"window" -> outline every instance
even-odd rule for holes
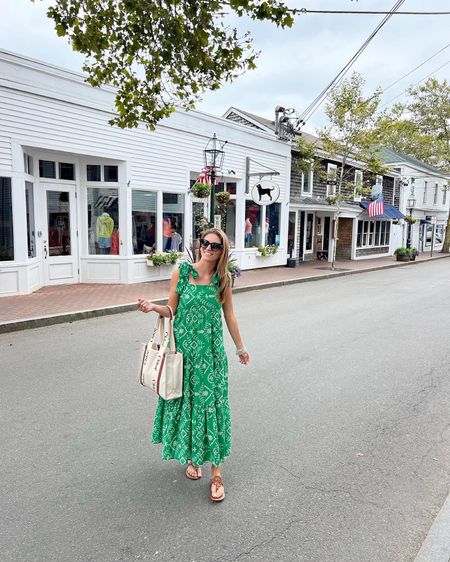
[[[69,193],[66,191],[53,191],[47,190],[47,212],[48,240],[49,256],[64,256],[71,255],[70,217],[70,206]]]
[[[88,231],[88,240],[89,254],[106,254],[115,255],[119,254],[119,201],[117,189],[97,188],[87,188]]]
[[[132,190],[132,228],[133,254],[148,254],[156,250],[156,238],[157,234],[156,230],[157,210],[157,196],[156,192]]]
[[[32,258],[36,256],[35,229],[34,206],[34,193],[33,184],[27,181],[25,184],[26,210],[27,224],[27,235],[28,257]]]
[[[107,182],[118,182],[118,166],[116,165],[105,165],[104,168],[104,181]]]
[[[313,172],[312,170],[307,172],[306,173],[302,172],[302,193],[305,194],[311,194],[312,192],[313,178]]]
[[[49,178],[56,179],[56,169],[55,162],[53,161],[43,160],[39,160],[39,176],[43,178]]]
[[[245,248],[256,247],[260,246],[261,234],[261,206],[250,200],[247,199],[245,207]]]
[[[184,245],[183,237],[184,235],[184,195],[173,193],[163,193],[163,240],[162,251],[183,251]]]
[[[59,179],[64,180],[71,180],[73,181],[75,179],[74,164],[70,163],[64,163],[60,162],[59,165]]]
[[[336,191],[337,168],[337,164],[328,163],[327,166],[327,196],[331,196],[335,195]]]
[[[423,204],[426,204],[427,200],[427,192],[428,182],[426,181],[424,181],[423,202]]]
[[[444,186],[443,191],[443,200],[442,204],[445,206],[446,205],[447,191],[448,188]]]
[[[33,157],[25,153],[24,154],[24,172],[29,175],[34,175],[34,166]]]
[[[435,184],[434,193],[434,197],[433,204],[437,204],[438,196],[438,189],[439,187],[437,183]]]
[[[227,191],[232,195],[236,195],[237,182],[220,182],[216,185],[215,189],[215,193],[220,192]]]
[[[390,240],[390,221],[358,221],[357,238],[357,247],[360,248],[389,246]]]
[[[354,187],[354,198],[360,200],[361,200],[361,195],[362,195],[361,191],[363,186],[363,172],[360,170],[355,170]]]
[[[266,206],[266,213],[264,235],[264,245],[279,245],[280,241],[280,222],[281,204],[277,203]]]
[[[313,230],[314,214],[310,213],[307,213],[306,218],[306,223],[305,244],[305,251],[312,251],[313,237]]]
[[[87,165],[87,170],[86,168],[87,176],[87,181],[92,182],[97,181],[101,181],[101,166],[99,165]]]
[[[435,244],[438,245],[442,244],[444,240],[444,225],[440,224],[442,225],[436,225],[435,230]]]
[[[11,178],[0,178],[0,261],[5,261],[14,260],[14,247],[13,226],[12,205],[11,182]]]

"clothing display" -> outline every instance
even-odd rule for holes
[[[105,254],[109,253],[111,246],[111,237],[113,232],[114,226],[114,222],[108,213],[104,212],[99,216],[97,217],[96,224],[96,235],[98,247],[101,253]]]
[[[231,447],[231,431],[230,410],[228,398],[228,363],[223,341],[222,307],[217,297],[219,281],[218,275],[214,275],[210,285],[194,285],[189,278],[198,279],[198,273],[190,263],[184,261],[179,268],[179,280],[176,290],[180,297],[176,313],[174,327],[177,350],[184,354],[184,373],[183,394],[181,398],[166,401],[160,398],[156,410],[152,435],[152,443],[162,443],[162,460],[175,459],[185,465],[189,459],[197,466],[209,461],[218,467],[225,457],[230,455]]]
[[[170,250],[173,251],[180,251],[180,249],[182,242],[182,238],[180,234],[177,232],[175,230],[172,234]]]
[[[118,230],[114,230],[111,236],[111,252],[110,250],[111,255],[119,255],[119,232]]]

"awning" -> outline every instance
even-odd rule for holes
[[[384,203],[384,211],[383,215],[379,215],[372,218],[377,219],[403,219],[406,217],[397,208],[392,205]],[[365,209],[367,209],[370,202],[360,202],[360,206]]]
[[[420,224],[425,224],[430,225],[434,224],[430,221],[432,220],[422,219],[420,220]]]

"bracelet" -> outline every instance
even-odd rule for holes
[[[236,349],[236,355],[240,356],[241,355],[246,354],[244,353],[248,353],[245,347],[240,348],[242,349]]]

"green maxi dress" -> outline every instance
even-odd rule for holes
[[[231,431],[230,410],[228,398],[228,364],[223,342],[223,331],[221,305],[218,299],[218,276],[214,274],[210,285],[196,285],[190,282],[190,274],[195,279],[199,274],[189,262],[183,262],[179,268],[179,280],[176,290],[180,297],[174,323],[174,329],[177,351],[183,352],[184,368],[183,397],[166,401],[159,398],[155,416],[152,437],[152,443],[162,443],[162,460],[175,459],[185,465],[189,459],[195,466],[210,462],[216,466],[220,465],[224,458],[230,455],[231,443]]]

